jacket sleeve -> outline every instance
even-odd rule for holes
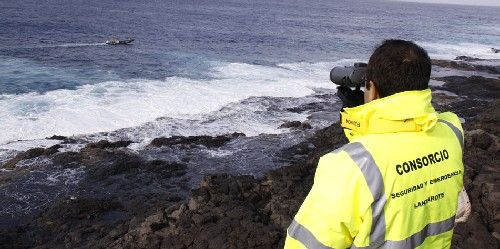
[[[302,248],[347,248],[351,246],[362,225],[362,216],[369,210],[370,204],[373,199],[360,170],[345,152],[325,154],[320,160],[316,172],[313,186],[288,229],[285,245],[285,249]]]

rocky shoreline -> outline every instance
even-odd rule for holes
[[[7,226],[0,228],[0,248],[239,248],[279,248],[283,246],[286,229],[312,185],[315,168],[320,157],[347,142],[339,125],[335,123],[328,127],[317,131],[303,142],[283,150],[281,156],[289,159],[283,167],[270,171],[259,177],[245,175],[211,174],[203,178],[198,187],[191,189],[186,176],[187,167],[183,160],[173,161],[158,159],[147,160],[127,149],[130,141],[109,142],[105,141],[89,144],[79,152],[58,152],[58,145],[48,148],[35,148],[19,154],[4,164],[3,168],[14,168],[24,160],[47,156],[57,167],[67,170],[75,170],[83,165],[86,169],[87,185],[79,188],[89,190],[83,195],[63,198],[50,205],[38,214],[13,227]],[[464,182],[472,203],[472,214],[467,222],[456,226],[452,248],[498,248],[500,244],[500,122],[500,76],[496,79],[477,76],[445,76],[434,79],[446,83],[434,87],[433,103],[438,111],[452,110],[464,118],[465,140],[464,162],[466,168]],[[214,137],[209,136],[156,138],[149,146],[156,148],[182,147],[187,150],[196,147],[216,148],[246,136],[235,133]],[[459,61],[432,61],[435,66],[464,70],[499,74],[500,67],[467,64],[474,58],[465,59]],[[0,187],[16,177],[22,177],[27,169],[20,168],[8,174],[0,174]],[[289,122],[282,127],[307,130],[311,127],[308,123]],[[93,192],[103,188],[118,194],[93,199]],[[53,137],[64,142],[69,138]]]

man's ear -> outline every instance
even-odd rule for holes
[[[364,99],[365,103],[367,103],[374,100],[379,98],[378,90],[375,83],[374,82],[370,80],[371,81],[367,82],[367,86],[365,86]]]

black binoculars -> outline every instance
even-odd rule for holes
[[[339,67],[335,67],[331,70],[330,75],[330,79],[334,84],[338,85],[336,95],[341,99],[342,103],[342,109],[345,108],[353,107],[364,104],[364,92],[359,88],[365,85],[366,75],[367,63],[354,63],[354,66]],[[352,90],[351,87],[355,87],[355,90]]]
[[[367,63],[354,63],[354,65],[352,66],[339,67],[335,67],[331,70],[330,75],[330,80],[334,83],[340,86],[354,87],[359,86],[364,86],[365,83]]]

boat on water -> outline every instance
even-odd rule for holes
[[[108,45],[129,45],[135,40],[130,38],[128,39],[121,40],[114,38],[110,40],[107,40],[105,43]]]

